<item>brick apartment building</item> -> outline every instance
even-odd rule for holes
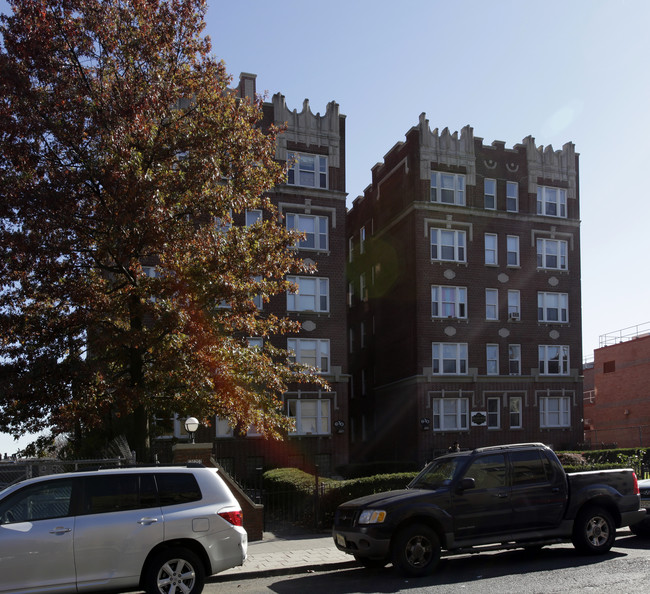
[[[585,441],[593,448],[615,445],[619,447],[650,447],[650,322],[642,325],[624,329],[614,333],[602,335],[600,339],[601,348],[594,350],[594,363],[584,369],[584,429]]]
[[[306,99],[300,112],[288,109],[284,96],[278,93],[263,105],[263,126],[288,124],[286,131],[279,136],[276,151],[277,161],[296,163],[289,171],[287,183],[274,189],[270,195],[287,225],[304,231],[307,237],[297,248],[300,257],[318,267],[315,275],[291,278],[300,287],[297,294],[276,296],[262,306],[262,314],[288,315],[302,324],[300,334],[270,338],[275,345],[295,352],[296,360],[319,368],[331,387],[331,392],[307,385],[294,386],[283,397],[285,412],[296,420],[296,431],[281,442],[263,439],[252,427],[245,436],[237,436],[225,421],[216,418],[214,426],[198,428],[196,441],[212,443],[215,458],[236,477],[252,480],[259,475],[260,468],[295,466],[312,472],[317,464],[320,474],[332,474],[336,466],[348,462],[348,400],[346,298],[345,268],[346,264],[345,117],[340,114],[338,104],[330,101],[324,115],[313,114]],[[241,97],[254,97],[256,92],[256,75],[242,73],[237,91]],[[263,215],[261,211],[249,211],[234,223],[246,224]],[[177,421],[174,436],[184,438],[182,424]]]
[[[425,114],[372,170],[372,182],[348,213],[348,276],[350,371],[351,376],[350,415],[351,457],[356,460],[385,459],[426,461],[456,441],[464,448],[509,442],[540,441],[561,449],[582,441],[583,393],[582,387],[579,178],[578,159],[573,143],[566,143],[560,151],[536,146],[531,136],[510,150],[499,140],[485,146],[468,125],[459,133],[431,131]]]

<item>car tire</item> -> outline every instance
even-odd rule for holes
[[[205,580],[205,571],[202,563],[198,556],[188,549],[180,548],[170,548],[162,551],[155,555],[148,564],[144,575],[143,588],[147,594],[171,594],[183,591],[189,594],[199,594],[203,591]]]
[[[582,553],[591,554],[602,554],[608,552],[614,544],[616,529],[614,521],[610,513],[598,506],[589,506],[580,511],[574,523],[572,541],[576,549]]]
[[[641,537],[650,537],[650,519],[646,519],[636,524],[629,526],[630,531],[634,534]]]
[[[435,531],[423,524],[412,524],[399,531],[395,537],[393,549],[393,564],[403,574],[410,577],[420,577],[433,573],[440,559],[441,549],[439,539]]]
[[[368,569],[380,569],[385,567],[389,563],[389,559],[385,558],[371,558],[354,555],[355,560],[364,567]]]

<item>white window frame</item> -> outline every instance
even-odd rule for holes
[[[468,347],[467,343],[450,343],[444,342],[442,343],[432,343],[432,373],[435,375],[468,375]]]
[[[520,320],[521,318],[520,291],[518,290],[508,290],[508,318],[511,320]]]
[[[433,430],[438,432],[447,431],[467,431],[469,427],[469,398],[458,397],[460,398],[432,398]]]
[[[568,293],[544,292],[538,292],[538,322],[565,324],[569,322],[568,297]],[[552,312],[556,312],[556,318],[554,320],[555,314]]]
[[[509,427],[512,429],[519,429],[523,427],[523,396],[509,396]]]
[[[327,398],[287,398],[287,415],[295,421],[295,431],[288,433],[291,435],[327,435],[331,434],[331,400]],[[313,411],[308,409],[312,407],[312,404],[315,408]]]
[[[431,260],[437,261],[466,262],[466,232],[462,230],[431,228],[430,231],[431,253]]]
[[[485,257],[485,264],[487,265],[494,266],[498,265],[498,238],[497,234],[487,233],[484,235]]]
[[[218,416],[215,416],[215,438],[231,438],[235,437],[233,428],[229,424],[228,420]],[[254,425],[248,426],[246,433],[246,437],[258,437],[262,435]]]
[[[327,216],[313,215],[309,215],[297,213],[287,213],[285,217],[287,229],[295,229],[305,234],[305,239],[297,241],[295,247],[302,250],[325,251],[329,250],[329,220]]]
[[[567,241],[547,238],[537,238],[536,244],[537,252],[537,268],[541,269],[558,270],[568,270],[568,245]],[[556,263],[554,266],[551,261],[552,257],[556,259]]]
[[[288,276],[286,280],[298,286],[298,290],[295,294],[287,291],[287,310],[299,312],[314,312],[318,313],[329,312],[329,304],[330,300],[329,291],[329,278],[325,277],[312,277]],[[311,286],[313,282],[313,289]]]
[[[507,181],[506,184],[506,211],[511,212],[518,212],[518,190],[519,186],[517,182]]]
[[[509,344],[508,347],[508,357],[509,363],[508,365],[509,375],[521,375],[521,344]]]
[[[368,301],[368,289],[366,273],[365,272],[360,274],[359,278],[359,282],[360,296],[361,301]]]
[[[291,185],[324,189],[328,189],[328,157],[323,155],[295,152],[290,152],[288,155],[287,167],[287,184]]]
[[[485,291],[485,310],[486,320],[499,320],[499,306],[498,289],[486,288]]]
[[[486,178],[484,180],[484,208],[488,210],[496,210],[497,206],[497,184],[496,179]]]
[[[540,428],[567,428],[571,426],[571,396],[539,396]]]
[[[486,375],[499,375],[499,344],[486,344]]]
[[[487,415],[487,422],[486,424],[488,429],[501,429],[501,398],[497,396],[498,397],[488,397],[486,400],[487,405],[486,409]]]
[[[301,364],[309,365],[317,369],[320,374],[326,374],[330,372],[330,339],[294,338],[287,338],[287,350],[290,354],[290,361]],[[306,354],[313,353],[313,357]]]
[[[508,267],[520,267],[520,240],[519,236],[511,235],[507,235],[507,258],[506,263]]]
[[[432,318],[454,318],[467,319],[467,288],[463,287],[436,285],[432,285],[431,290]]]
[[[246,210],[245,215],[245,226],[249,227],[263,220],[263,211],[258,209],[252,210]]]
[[[465,206],[465,175],[445,172],[433,171],[431,173],[430,200],[431,202],[461,206]]]
[[[567,190],[562,188],[543,186],[537,186],[537,215],[550,216],[560,218],[567,218]]]
[[[569,345],[539,345],[538,349],[539,369],[540,375],[563,376],[569,375],[570,372]]]

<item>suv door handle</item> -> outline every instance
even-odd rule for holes
[[[497,493],[493,494],[494,497],[501,498],[507,498],[508,496],[508,494],[503,492],[499,492],[501,493]]]
[[[71,532],[72,530],[71,528],[59,527],[55,527],[49,531],[49,533],[54,534],[61,534]]]
[[[141,525],[149,525],[157,522],[159,518],[151,517],[145,517],[141,519],[137,522],[137,523]]]

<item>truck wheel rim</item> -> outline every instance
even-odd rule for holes
[[[432,557],[432,547],[431,543],[427,538],[420,536],[415,536],[409,540],[406,546],[406,557],[410,565],[414,567],[421,567],[426,565]]]
[[[594,546],[601,546],[609,539],[609,527],[607,522],[601,517],[594,517],[589,521],[587,528],[587,537],[590,543]]]

